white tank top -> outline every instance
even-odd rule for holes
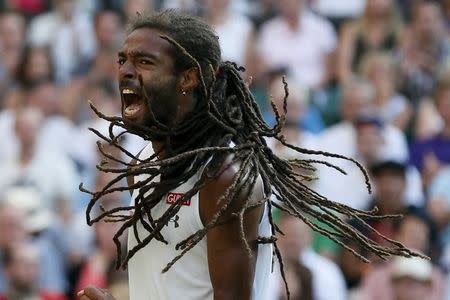
[[[183,204],[175,217],[160,231],[168,244],[153,240],[146,246],[138,251],[128,262],[130,294],[130,300],[150,300],[213,299],[213,290],[209,274],[208,266],[206,237],[190,250],[165,273],[161,272],[166,265],[181,252],[175,249],[175,245],[200,229],[204,227],[200,218],[199,209],[199,198],[198,193]],[[258,245],[258,254],[252,292],[252,299],[264,299],[270,275],[272,262],[272,244]],[[152,214],[155,219],[161,216],[173,201],[192,188],[204,170],[200,170],[197,174],[163,198],[152,210]],[[266,209],[264,215],[259,226],[259,236],[271,236],[271,230]],[[128,233],[128,249],[133,248],[137,243],[132,228]],[[141,153],[140,157],[149,157],[154,152],[150,143]],[[148,233],[140,224],[138,228],[139,236],[142,240]],[[144,180],[146,175],[135,177],[135,182]],[[132,197],[132,205],[138,192],[134,191]]]

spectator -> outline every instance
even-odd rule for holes
[[[67,286],[67,280],[65,274],[65,261],[64,257],[67,252],[67,245],[62,230],[62,224],[46,206],[44,200],[36,189],[32,187],[26,187],[19,186],[8,188],[5,193],[5,202],[19,209],[24,212],[25,226],[26,231],[29,237],[27,241],[31,243],[37,249],[39,257],[39,275],[35,281],[41,289],[63,294],[66,290]]]
[[[80,276],[76,285],[75,291],[77,292],[87,285],[92,284],[100,288],[106,288],[111,284],[108,281],[108,274],[111,268],[115,263],[115,259],[117,254],[115,245],[113,241],[113,237],[122,224],[118,222],[110,223],[100,222],[95,225],[95,238],[96,244],[95,248],[87,258],[81,267]],[[112,203],[108,201],[110,208]]]
[[[110,52],[111,51],[117,51],[124,37],[123,22],[121,16],[117,13],[111,10],[103,10],[96,13],[94,17],[94,29],[97,47],[97,52],[102,51]]]
[[[47,46],[39,47],[34,47],[30,45],[26,45],[23,50],[19,67],[17,71],[16,78],[16,82],[20,87],[25,89],[30,88],[36,84],[41,81],[54,81],[55,79],[53,62],[50,54],[50,50]]]
[[[383,125],[377,118],[368,116],[359,118],[355,123],[355,127],[357,132],[357,152],[356,157],[364,166],[368,167],[376,164],[383,160],[380,154],[384,146],[383,129]],[[407,166],[405,170],[406,181],[406,185],[403,198],[408,205],[422,206],[424,202],[424,197],[421,186],[421,179],[420,174],[414,166]],[[367,198],[367,192],[359,196],[361,200]],[[367,208],[367,205],[363,207]]]
[[[431,282],[432,278],[432,272],[431,263],[425,260],[418,258],[403,258],[398,257],[394,263],[392,275],[391,279],[393,283],[394,294],[393,299],[400,300],[414,300],[431,299],[430,295],[433,291],[433,287]]]
[[[406,161],[408,158],[408,152],[405,135],[398,129],[389,125],[382,126],[381,131],[381,140],[377,135],[376,130],[372,130],[371,132],[361,131],[362,135],[358,136],[358,132],[355,126],[357,120],[362,116],[367,114],[372,117],[371,110],[374,99],[374,90],[372,85],[365,81],[360,79],[352,79],[343,86],[341,109],[343,120],[339,123],[326,129],[319,137],[319,144],[322,150],[329,152],[336,153],[349,157],[354,158],[371,160],[375,158],[379,160],[389,159],[397,161]],[[369,200],[369,196],[363,184],[364,180],[363,176],[358,168],[351,162],[333,158],[327,160],[347,170],[348,176],[335,176],[335,170],[324,166],[319,167],[319,179],[317,182],[317,191],[332,200],[360,209],[364,209]],[[368,138],[375,143],[379,146],[370,149],[361,141]],[[342,186],[352,184],[352,190],[343,190]],[[327,180],[328,176],[334,176],[332,181]],[[355,186],[354,182],[362,183]],[[357,143],[359,137],[361,142]]]
[[[1,195],[2,199],[0,202],[0,295],[5,294],[7,289],[7,284],[3,261],[3,257],[5,252],[14,249],[14,246],[23,243],[28,237],[27,233],[25,229],[25,216],[24,212],[20,209],[4,201],[4,197],[5,196]]]
[[[232,12],[230,8],[231,0],[205,0],[206,15],[204,16],[208,23],[212,25],[216,32],[219,38],[219,42],[222,52],[222,60],[227,61],[227,60],[236,62],[239,66],[246,66],[247,57],[248,57],[251,45],[253,45],[254,39],[253,25],[247,17]]]
[[[449,32],[450,26],[450,1],[448,0],[442,0],[441,3],[442,3],[443,11],[445,22],[446,27],[447,29],[447,33]]]
[[[18,156],[5,161],[1,165],[2,172],[0,174],[0,190],[3,190],[9,186],[14,185],[24,185],[33,186],[42,192],[48,208],[56,212],[68,204],[69,208],[74,197],[75,188],[79,181],[72,162],[58,152],[52,149],[49,143],[39,145],[38,142],[40,137],[39,133],[42,127],[42,114],[38,111],[32,108],[28,108],[21,111],[16,115],[15,126],[15,131],[19,144],[19,149]],[[41,176],[44,172],[47,176]]]
[[[336,48],[336,35],[332,26],[328,21],[308,11],[306,4],[306,0],[280,0],[278,4],[280,15],[262,26],[257,47],[264,62],[271,69],[285,67],[296,82],[308,88],[317,88],[326,87],[334,76],[334,72],[332,62]]]
[[[440,169],[450,163],[450,80],[446,79],[442,79],[436,86],[434,95],[436,108],[444,123],[442,130],[434,136],[423,140],[419,139],[412,142],[411,149],[411,161],[419,170],[421,172],[424,183],[426,187]]]
[[[153,0],[124,0],[122,3],[123,7],[122,8],[125,15],[126,20],[129,20],[133,18],[137,15],[137,13],[145,11],[153,11],[155,7],[155,1]]]
[[[299,254],[304,246],[298,233],[295,229],[300,227],[296,225],[288,225],[293,220],[287,221],[281,220],[281,224],[284,225],[282,230],[293,233],[295,238],[289,238],[285,236],[279,240],[279,245],[281,253],[283,257],[284,265],[284,269],[287,285],[288,283],[290,294],[290,299],[305,300],[310,300],[314,299],[312,293],[312,275],[310,270],[299,261]],[[280,280],[279,296],[277,299],[282,300],[287,299],[284,282],[283,280]]]
[[[313,122],[308,122],[308,91],[291,80],[287,79],[289,94],[287,101],[287,110],[286,121],[282,129],[282,133],[285,137],[287,142],[300,147],[311,149],[318,149],[318,141],[317,136],[305,128]],[[270,101],[273,101],[279,112],[283,112],[283,103],[285,95],[284,86],[280,79],[273,80],[268,90],[268,94],[270,95]],[[299,157],[292,157],[293,152],[289,149],[285,147],[280,143],[276,143],[271,145],[274,151],[283,157],[289,159]],[[266,117],[273,126],[275,124],[272,116]],[[268,142],[273,143],[272,138]],[[320,119],[316,122],[321,123]]]
[[[413,12],[412,20],[403,36],[400,48],[401,70],[403,85],[402,91],[413,103],[417,104],[422,98],[431,94],[434,86],[439,68],[449,57],[450,53],[450,42],[446,34],[443,17],[440,5],[437,1],[426,1],[420,0],[416,6]]]
[[[371,204],[368,208],[369,210],[377,207],[379,215],[395,215],[400,214],[406,210],[407,204],[404,198],[404,193],[406,186],[406,165],[392,161],[383,161],[371,166],[370,171],[375,184],[376,193],[375,194]],[[372,226],[372,227],[389,238],[394,238],[394,227],[395,223],[393,219],[374,219],[367,222]],[[378,238],[377,242],[381,244],[386,244],[385,240]],[[377,235],[373,235],[373,239],[377,239]],[[371,232],[367,233],[371,236]]]
[[[4,295],[0,295],[0,300],[27,299],[58,300],[64,300],[67,298],[61,294],[51,291],[47,291],[39,288],[37,284],[39,276],[39,255],[37,250],[31,244],[19,244],[9,251],[6,252],[3,259],[8,280],[8,288]]]
[[[0,72],[1,88],[8,88],[11,79],[16,72],[20,62],[20,54],[24,45],[26,27],[25,26],[25,21],[23,16],[19,14],[11,12],[4,12],[0,14],[0,44],[1,62]]]
[[[295,217],[287,214],[283,214],[280,220],[279,226],[285,235],[280,242],[280,248],[284,249],[284,254],[287,260],[297,257],[297,262],[299,262],[310,270],[312,277],[312,299],[321,300],[327,300],[331,299],[336,300],[345,299],[347,297],[343,275],[338,267],[335,263],[328,259],[319,255],[312,250],[310,245],[312,238],[310,229],[306,223],[300,221]],[[305,287],[301,284],[300,290]],[[294,268],[295,264],[290,266]]]
[[[342,122],[328,128],[321,135],[323,149],[327,151],[334,152],[344,155],[354,157],[356,150],[356,144],[354,122],[362,115],[373,113],[373,104],[375,97],[375,91],[373,86],[368,81],[356,78],[348,82],[343,87],[342,95],[341,112]],[[380,157],[393,159],[401,161],[405,161],[408,157],[408,151],[405,137],[401,131],[391,126],[387,125],[383,131],[383,137],[385,141],[385,146],[381,152]]]
[[[374,109],[376,114],[381,118],[384,123],[390,124],[404,131],[407,127],[412,116],[412,108],[407,98],[397,92],[397,85],[396,80],[398,77],[398,72],[396,64],[393,57],[389,54],[385,53],[374,53],[366,56],[361,65],[360,74],[372,83],[375,88],[375,94]]]
[[[339,251],[337,260],[340,268],[344,276],[348,293],[348,299],[353,300],[357,299],[360,292],[360,287],[362,279],[364,275],[368,270],[371,266],[363,261],[352,253],[348,251],[342,249]],[[368,257],[368,251],[356,243],[354,242],[345,240],[346,244],[364,257]]]
[[[87,78],[77,78],[77,80],[85,80],[89,82],[105,82],[112,87],[116,87],[117,70],[116,66],[113,62],[117,59],[117,53],[124,36],[123,23],[122,19],[115,11],[98,11],[94,17],[94,27],[96,39],[96,54],[93,59],[89,73]],[[81,89],[76,85],[75,83],[76,88]]]
[[[440,170],[434,177],[430,183],[428,191],[429,199],[427,206],[429,212],[438,228],[438,232],[440,239],[440,245],[445,246],[450,246],[450,166],[446,166]]]
[[[337,62],[337,74],[341,82],[344,82],[353,76],[364,57],[374,51],[388,51],[392,52],[396,50],[402,31],[402,24],[399,20],[394,0],[372,0],[366,2],[366,6],[363,15],[359,18],[344,24],[340,35],[339,48],[339,54]]]
[[[50,50],[47,46],[41,47],[34,47],[29,45],[25,45],[21,52],[21,56],[19,64],[13,78],[11,78],[10,87],[5,98],[5,109],[15,110],[19,109],[26,104],[26,98],[28,90],[39,84],[42,82],[55,82],[53,61],[50,54]]]
[[[367,1],[363,0],[352,0],[342,1],[338,2],[333,0],[316,0],[310,2],[314,11],[330,20],[339,32],[340,25],[345,22],[356,17],[359,17],[363,12]]]
[[[72,78],[75,74],[86,74],[88,63],[95,54],[95,40],[91,16],[85,14],[76,12],[75,7],[75,0],[52,0],[55,9],[45,14],[39,15],[33,18],[29,26],[28,39],[33,46],[40,46],[49,45],[55,64],[55,71],[56,77],[59,82],[65,82]]]
[[[363,281],[360,293],[356,299],[367,300],[383,299],[384,300],[398,300],[399,294],[403,295],[406,293],[403,288],[403,284],[413,284],[409,287],[414,288],[413,282],[398,282],[394,279],[408,277],[407,275],[412,279],[422,279],[418,276],[425,276],[429,288],[426,299],[442,299],[444,288],[444,278],[440,270],[432,265],[424,259],[416,258],[402,258],[398,257],[373,268],[366,274]],[[423,253],[427,253],[431,245],[429,239],[431,231],[430,224],[426,216],[418,211],[409,211],[404,217],[395,227],[396,232],[394,238],[410,248],[415,249]],[[419,291],[416,291],[422,298],[400,298],[403,299],[425,299]],[[424,269],[423,263],[426,263],[426,273]]]

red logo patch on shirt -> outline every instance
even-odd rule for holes
[[[167,204],[173,204],[179,199],[185,195],[184,193],[168,193],[168,195],[166,201]],[[191,202],[191,199],[185,199],[182,203],[182,205],[189,206],[190,206]]]

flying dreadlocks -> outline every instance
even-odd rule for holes
[[[92,195],[86,214],[89,226],[99,221],[124,222],[114,237],[118,253],[117,267],[125,266],[136,253],[154,240],[167,243],[161,231],[180,210],[185,202],[234,164],[238,163],[239,167],[231,183],[217,202],[223,205],[203,227],[177,243],[176,248],[180,253],[161,271],[166,272],[207,235],[208,231],[229,222],[239,221],[241,243],[250,257],[253,253],[244,233],[244,216],[257,207],[266,206],[264,211],[270,222],[272,235],[258,237],[257,242],[261,244],[272,244],[284,279],[282,258],[277,246],[276,234],[281,233],[272,219],[272,210],[276,208],[299,218],[316,231],[328,237],[366,262],[364,257],[345,245],[341,240],[355,240],[363,247],[384,259],[392,255],[419,256],[399,243],[383,236],[367,225],[366,220],[372,218],[385,218],[394,216],[378,216],[376,210],[368,212],[359,210],[331,201],[307,187],[306,183],[314,179],[303,171],[315,170],[314,164],[323,164],[345,174],[344,170],[323,160],[318,160],[317,156],[333,157],[351,161],[356,164],[364,175],[370,193],[369,175],[357,161],[340,155],[300,148],[286,142],[281,133],[287,108],[288,88],[284,81],[285,94],[282,112],[272,103],[277,125],[270,127],[266,124],[254,99],[240,73],[244,69],[230,62],[220,62],[220,49],[217,38],[211,28],[199,19],[168,11],[149,16],[138,16],[131,24],[127,53],[119,53],[120,68],[128,68],[129,60],[138,60],[143,69],[152,67],[152,58],[129,45],[139,40],[132,34],[143,29],[155,30],[159,34],[152,44],[167,43],[174,61],[173,67],[175,73],[194,69],[200,82],[191,92],[196,100],[194,107],[180,107],[187,111],[183,119],[173,122],[176,117],[156,106],[153,99],[168,97],[169,91],[155,87],[150,90],[145,88],[145,81],[137,67],[125,75],[121,83],[122,101],[122,117],[107,116],[91,105],[95,113],[101,118],[110,122],[109,137],[91,128],[101,139],[118,148],[134,162],[130,163],[110,154],[98,143],[99,149],[106,158],[97,166],[100,171],[117,174],[115,178],[99,191],[91,192],[80,186],[81,190]],[[136,134],[146,140],[161,142],[165,147],[149,157],[135,156],[122,147],[119,140],[126,133]],[[102,196],[117,191],[134,191],[134,203],[130,206],[105,209],[95,218],[91,218],[91,211]],[[192,178],[204,166],[204,172],[185,194],[170,204],[161,216],[155,217],[151,211],[167,194]],[[266,143],[268,138],[275,139],[285,146],[302,154],[311,155],[310,159],[283,159],[276,156]],[[234,214],[226,214],[240,195],[245,194],[248,200],[259,177],[262,181],[263,197],[256,202],[246,201]],[[355,220],[390,243],[390,247],[380,246],[343,221],[342,216]],[[120,237],[128,230],[138,242],[123,258],[121,251]],[[129,186],[117,186],[124,178],[143,176],[147,179],[132,182]],[[147,112],[147,119],[138,121],[133,115],[142,110]],[[139,97],[145,99],[145,108],[140,107],[136,102]],[[108,161],[119,163],[124,167],[108,167]],[[125,129],[122,133],[114,135],[114,126]],[[138,233],[138,227],[146,228],[146,236]],[[139,83],[133,87],[132,78]],[[176,106],[172,112],[178,113]]]

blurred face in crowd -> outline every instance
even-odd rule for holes
[[[419,280],[407,277],[403,277],[394,280],[393,288],[394,290],[394,295],[395,295],[393,299],[398,300],[421,300],[428,299],[431,292],[431,283],[428,281],[419,281]]]
[[[403,218],[396,234],[396,239],[407,247],[411,249],[415,249],[423,253],[427,253],[429,249],[429,228],[425,222],[421,219],[415,216],[408,215]]]
[[[116,114],[120,112],[120,101],[116,95],[109,94],[105,89],[105,88],[99,85],[93,85],[88,87],[86,91],[85,98],[90,100],[97,107],[101,107],[103,112],[107,114],[112,114],[110,115]]]
[[[16,207],[10,205],[4,204],[0,204],[0,249],[10,249],[16,244],[21,242],[25,239],[26,235],[25,226],[24,222],[25,216],[21,210]]]
[[[118,48],[120,42],[123,37],[122,27],[122,23],[119,16],[115,12],[111,11],[106,11],[99,14],[96,19],[95,26],[95,32],[97,39],[98,43],[103,47],[113,50]]]
[[[287,113],[286,118],[287,122],[296,123],[300,121],[304,115],[306,108],[307,96],[307,92],[303,90],[293,82],[288,80],[288,85],[289,95],[287,101]],[[268,92],[269,96],[270,96],[268,100],[274,102],[279,112],[283,112],[283,103],[285,95],[284,86],[281,79],[275,79],[269,88]]]
[[[430,2],[419,4],[415,11],[414,23],[417,33],[424,37],[437,38],[441,36],[444,32],[444,23],[442,13],[438,4]]]
[[[370,1],[366,1],[366,6],[365,10],[367,15],[373,17],[382,17],[390,13],[393,7],[393,0],[368,0]]]
[[[374,124],[362,124],[357,127],[357,148],[359,153],[365,161],[366,163],[370,163],[376,160],[378,156],[380,149],[383,145],[384,141],[381,132],[381,128]]]
[[[396,173],[389,170],[383,170],[374,178],[375,186],[376,186],[377,200],[378,200],[377,205],[384,214],[396,214],[402,209],[403,205],[403,195],[405,188],[405,178],[401,175]]]
[[[126,15],[128,19],[135,17],[137,12],[142,12],[150,10],[152,10],[154,6],[154,1],[152,0],[125,0],[124,3],[124,10]]]
[[[349,251],[344,250],[340,252],[339,265],[347,282],[355,285],[359,282],[361,278],[366,272],[369,266],[354,255]],[[360,253],[362,252],[361,246],[355,242],[349,241],[345,243],[350,247],[356,250]]]
[[[31,292],[36,288],[36,284],[38,280],[39,270],[39,257],[38,253],[36,249],[29,245],[24,244],[20,244],[14,248],[14,251],[11,251],[11,260],[6,267],[7,272],[10,284],[16,289],[23,292]]]
[[[15,129],[16,135],[20,142],[22,149],[27,148],[31,149],[33,148],[41,125],[43,120],[42,115],[37,109],[31,108],[25,108],[23,111],[19,111],[16,116],[16,120]]]
[[[342,97],[343,97],[342,102],[341,108],[341,112],[343,120],[351,122],[355,121],[357,117],[366,112],[370,109],[371,104],[373,97],[367,89],[369,87],[365,85],[352,84],[352,85],[344,89]]]
[[[28,63],[25,67],[25,74],[27,81],[31,82],[39,80],[43,78],[51,78],[51,59],[47,48],[41,48],[37,47],[30,49],[30,55],[29,53]]]
[[[300,12],[304,5],[305,1],[306,0],[279,0],[278,2],[278,6],[280,14],[284,17],[288,19],[293,19],[298,17]]]
[[[0,16],[0,40],[2,48],[8,50],[17,50],[21,48],[24,42],[25,38],[24,39],[25,33],[25,22],[24,18],[20,15],[13,13],[5,13]]]
[[[439,92],[436,98],[436,107],[444,122],[447,126],[450,126],[450,89],[444,89]]]
[[[39,109],[45,116],[49,116],[54,115],[60,113],[61,107],[59,91],[58,87],[54,84],[50,82],[46,82],[48,83],[41,84],[31,90],[28,95],[28,100],[31,105],[35,108]]]
[[[311,235],[309,227],[302,221],[295,217],[291,216],[284,216],[280,221],[280,227],[281,231],[283,231],[285,235],[280,235],[278,242],[282,255],[288,259],[298,260],[300,254],[302,250],[309,246],[311,239]]]
[[[204,2],[206,7],[207,13],[216,13],[225,12],[227,11],[230,4],[230,0],[205,0]]]
[[[368,57],[367,61],[365,61],[365,66],[363,63],[363,71],[364,75],[373,85],[376,90],[377,97],[376,98],[377,101],[388,100],[395,88],[395,75],[396,71],[393,59],[391,56],[382,54],[377,54]]]
[[[57,12],[66,19],[70,19],[75,11],[75,1],[73,0],[53,0],[54,2],[54,6]]]

